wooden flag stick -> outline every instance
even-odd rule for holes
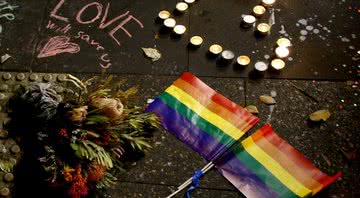
[[[178,189],[166,198],[170,198],[174,196],[178,193],[180,192],[192,183],[192,177],[190,178],[177,188]],[[214,166],[213,162],[211,162],[209,163],[202,168],[201,170],[203,173],[204,174],[213,168]]]

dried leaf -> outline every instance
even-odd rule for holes
[[[259,96],[261,97],[259,98],[261,102],[262,102],[268,105],[272,105],[276,104],[276,102],[274,98],[270,96],[265,95],[261,95],[263,96]]]
[[[153,62],[157,61],[161,58],[161,54],[158,49],[152,48],[142,48],[142,49],[147,57],[152,59]]]
[[[310,115],[309,117],[311,121],[317,122],[320,121],[326,121],[331,115],[330,111],[326,109],[322,110],[320,110],[315,112],[311,114]]]
[[[256,114],[260,113],[259,112],[257,107],[253,105],[249,105],[245,107],[245,111],[246,110],[251,113]]]
[[[8,54],[4,54],[6,55],[2,55],[1,58],[1,64],[5,63],[9,58],[10,58],[12,57]]]

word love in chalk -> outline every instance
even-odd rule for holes
[[[11,12],[11,11],[15,11],[13,10],[19,7],[18,6],[14,6],[9,4],[7,1],[1,0],[0,1],[0,19],[4,18],[8,21],[13,21],[15,19],[15,15],[12,13]],[[0,33],[2,33],[3,29],[2,25],[0,23]]]
[[[70,42],[70,37],[64,36],[57,36],[50,38],[48,41],[40,51],[37,57],[39,58],[43,58],[58,55],[56,54],[67,53],[73,53],[71,54],[78,53],[80,50],[80,48],[78,44]]]
[[[121,44],[119,40],[116,36],[116,33],[121,29],[127,36],[131,38],[132,34],[125,28],[125,25],[131,22],[137,23],[140,28],[144,28],[144,25],[135,17],[128,11],[111,19],[110,20],[109,16],[110,3],[107,3],[105,10],[103,4],[97,2],[93,2],[88,4],[83,7],[77,12],[75,16],[75,20],[80,24],[86,25],[93,24],[101,18],[98,28],[100,29],[104,29],[121,20],[121,22],[116,25],[113,29],[108,32],[108,35],[119,45]],[[56,6],[51,12],[51,17],[65,22],[69,22],[69,17],[59,15],[60,10],[64,4],[66,0],[60,0]],[[95,15],[90,17],[88,16],[85,17],[85,13],[89,12],[90,10],[95,8],[96,10]]]

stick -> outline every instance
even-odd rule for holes
[[[192,178],[189,178],[188,180],[183,183],[183,184],[179,186],[177,190],[167,197],[168,198],[170,198],[174,196],[178,193],[180,192],[192,183]],[[202,168],[201,170],[204,174],[213,168],[214,166],[213,162],[211,162],[209,163]]]

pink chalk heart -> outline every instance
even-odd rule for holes
[[[70,38],[66,36],[56,36],[49,39],[49,40],[40,51],[37,57],[39,58],[43,58],[58,55],[56,54],[67,53],[73,53],[71,54],[77,53],[80,51],[80,47],[78,44],[70,42]]]

